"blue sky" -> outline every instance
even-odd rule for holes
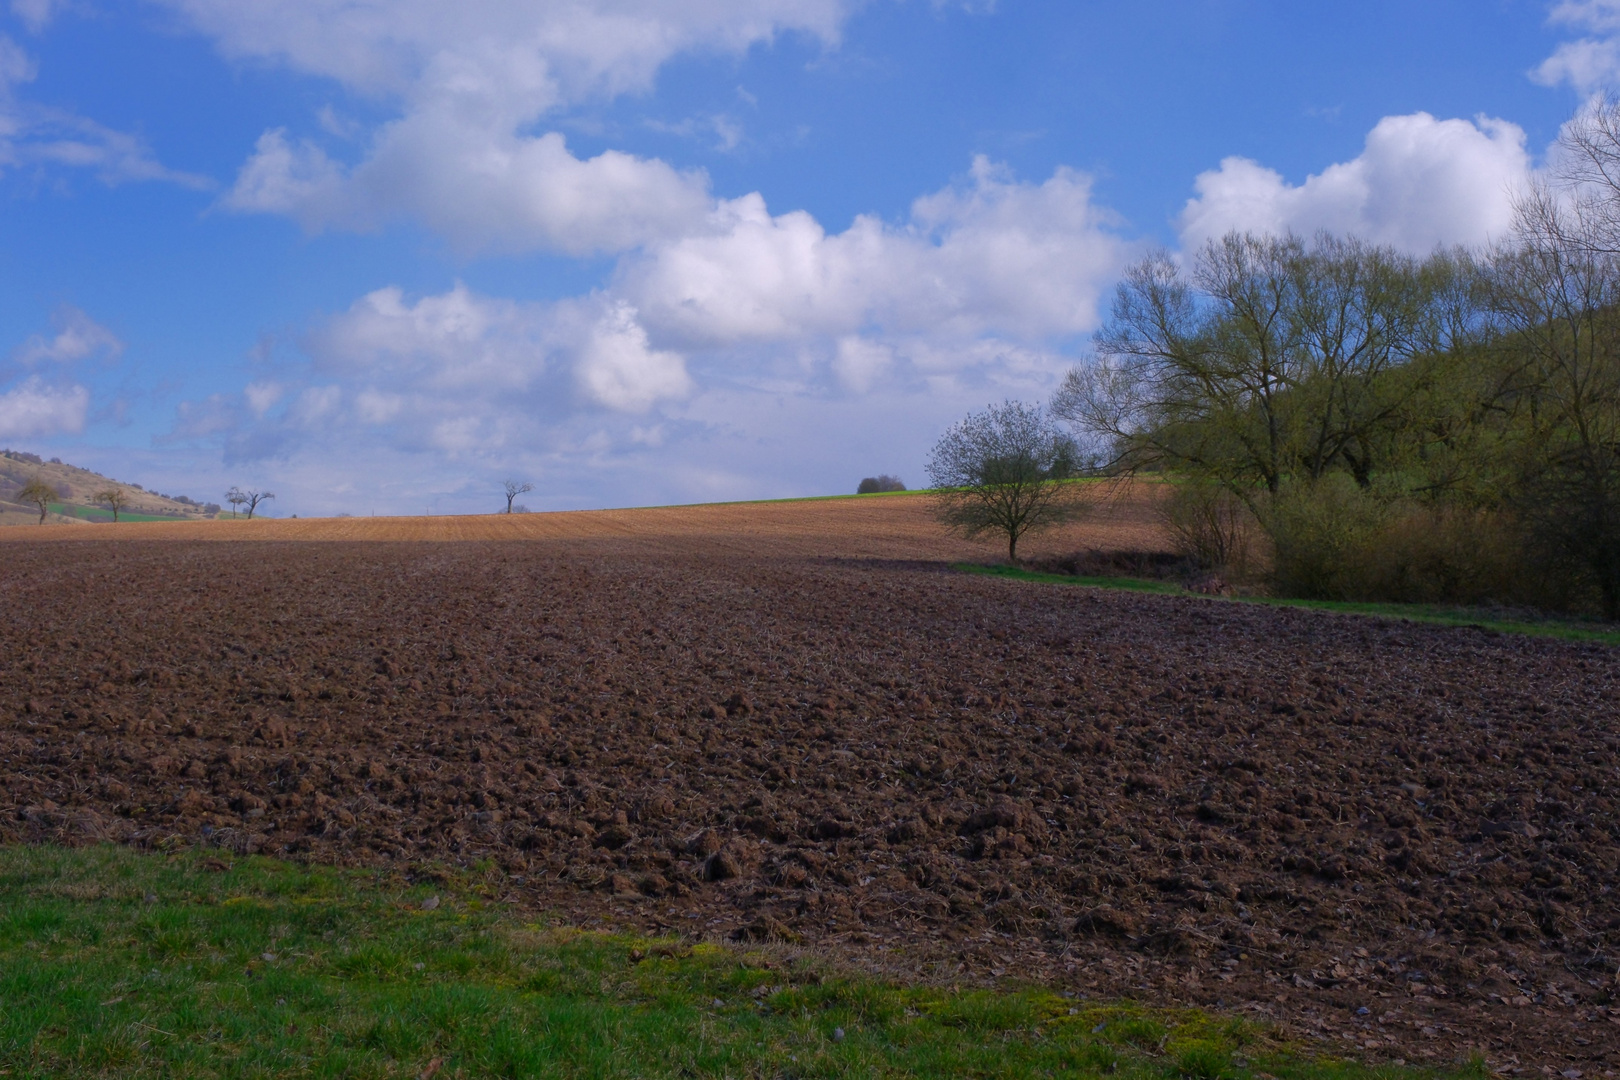
[[[1178,0],[1116,4],[1045,0],[147,0],[8,0],[0,43],[0,444],[53,455],[162,490],[214,499],[233,483],[273,488],[278,514],[476,512],[497,508],[501,478],[532,479],[535,510],[833,493],[881,471],[920,483],[927,450],[951,419],[1000,398],[1042,399],[1084,350],[1121,268],[1153,245],[1182,249],[1232,228],[1350,231],[1409,250],[1487,242],[1508,228],[1513,190],[1531,179],[1562,124],[1620,68],[1620,0],[1486,0],[1344,5]]]

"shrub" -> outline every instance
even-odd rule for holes
[[[1264,524],[1273,548],[1272,589],[1279,595],[1338,600],[1476,604],[1499,601],[1565,611],[1580,606],[1557,560],[1536,558],[1526,531],[1511,513],[1485,508],[1431,503],[1357,487],[1348,477],[1338,476],[1310,485],[1287,486],[1266,508]]]
[[[1528,573],[1522,532],[1515,520],[1502,512],[1467,507],[1408,505],[1392,508],[1387,522],[1369,549],[1357,559],[1360,581],[1355,590],[1369,598],[1422,603],[1469,603],[1520,601],[1543,606],[1556,606],[1545,587]]]
[[[862,494],[893,492],[902,492],[907,490],[906,486],[900,478],[885,473],[876,477],[868,477],[863,479],[858,486],[857,493]]]
[[[1199,480],[1189,480],[1177,484],[1158,506],[1160,519],[1170,537],[1173,550],[1202,569],[1240,578],[1250,574],[1252,561],[1252,538],[1255,522],[1249,509],[1229,491],[1215,484]]]
[[[1387,504],[1371,492],[1358,487],[1350,477],[1335,473],[1315,482],[1289,482],[1266,504],[1263,524],[1273,546],[1272,581],[1277,594],[1302,598],[1337,600],[1367,599],[1364,563],[1390,518]]]

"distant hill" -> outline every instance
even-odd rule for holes
[[[184,496],[173,496],[148,491],[137,484],[117,481],[93,472],[64,463],[57,459],[43,460],[39,455],[7,449],[0,452],[0,526],[38,523],[38,510],[16,502],[17,492],[36,475],[59,493],[59,501],[52,504],[46,523],[112,522],[112,513],[94,501],[95,493],[114,487],[124,489],[127,503],[119,514],[119,521],[157,521],[198,520],[217,516],[222,508],[217,503],[201,503]]]

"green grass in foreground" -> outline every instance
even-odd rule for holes
[[[123,848],[0,847],[0,1075],[128,1077],[803,1077],[1121,1077],[1148,1080],[1396,1080],[1436,1075],[1427,1071],[1307,1059],[1242,1020],[1069,1000],[1037,988],[996,991],[906,987],[846,975],[786,954],[581,932],[531,923],[490,902],[476,874],[436,887],[410,886],[388,873],[301,867],[255,857],[228,866],[199,852],[141,856]]]
[[[1453,606],[1417,604],[1345,602],[1268,597],[1206,597],[1189,592],[1177,582],[1123,577],[1083,577],[1028,571],[1006,565],[954,564],[959,571],[1017,580],[1190,596],[1217,602],[1240,603],[1293,607],[1445,625],[1481,628],[1500,632],[1620,645],[1620,630],[1607,629],[1608,624],[1595,624],[1553,619],[1533,621],[1498,617],[1487,611]]]

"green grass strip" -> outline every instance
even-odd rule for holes
[[[114,519],[110,510],[73,504],[54,503],[50,505],[50,512],[60,515],[75,517],[94,523],[113,523]],[[172,515],[148,515],[121,511],[116,519],[120,523],[145,522],[165,522],[195,520],[178,514]]]
[[[77,850],[17,845],[0,848],[0,1072],[9,1077],[627,1077],[1120,1077],[1129,1080],[1396,1080],[1444,1074],[1310,1058],[1242,1019],[1073,1000],[1033,987],[993,990],[905,986],[845,974],[779,950],[732,948],[581,931],[530,921],[492,899],[498,879],[467,871],[437,885],[412,885],[390,872],[303,867],[261,858],[225,862],[191,850],[164,856],[106,847]],[[1483,1077],[1477,1062],[1461,1071]]]
[[[1171,595],[1220,602],[1298,608],[1432,624],[1490,630],[1503,633],[1620,645],[1620,631],[1605,628],[1608,624],[1592,624],[1566,620],[1543,620],[1505,619],[1480,609],[1442,605],[1373,602],[1349,602],[1272,597],[1221,597],[1192,593],[1176,582],[1124,577],[1084,577],[1028,571],[1008,566],[959,563],[952,567],[963,572],[1014,580]]]

